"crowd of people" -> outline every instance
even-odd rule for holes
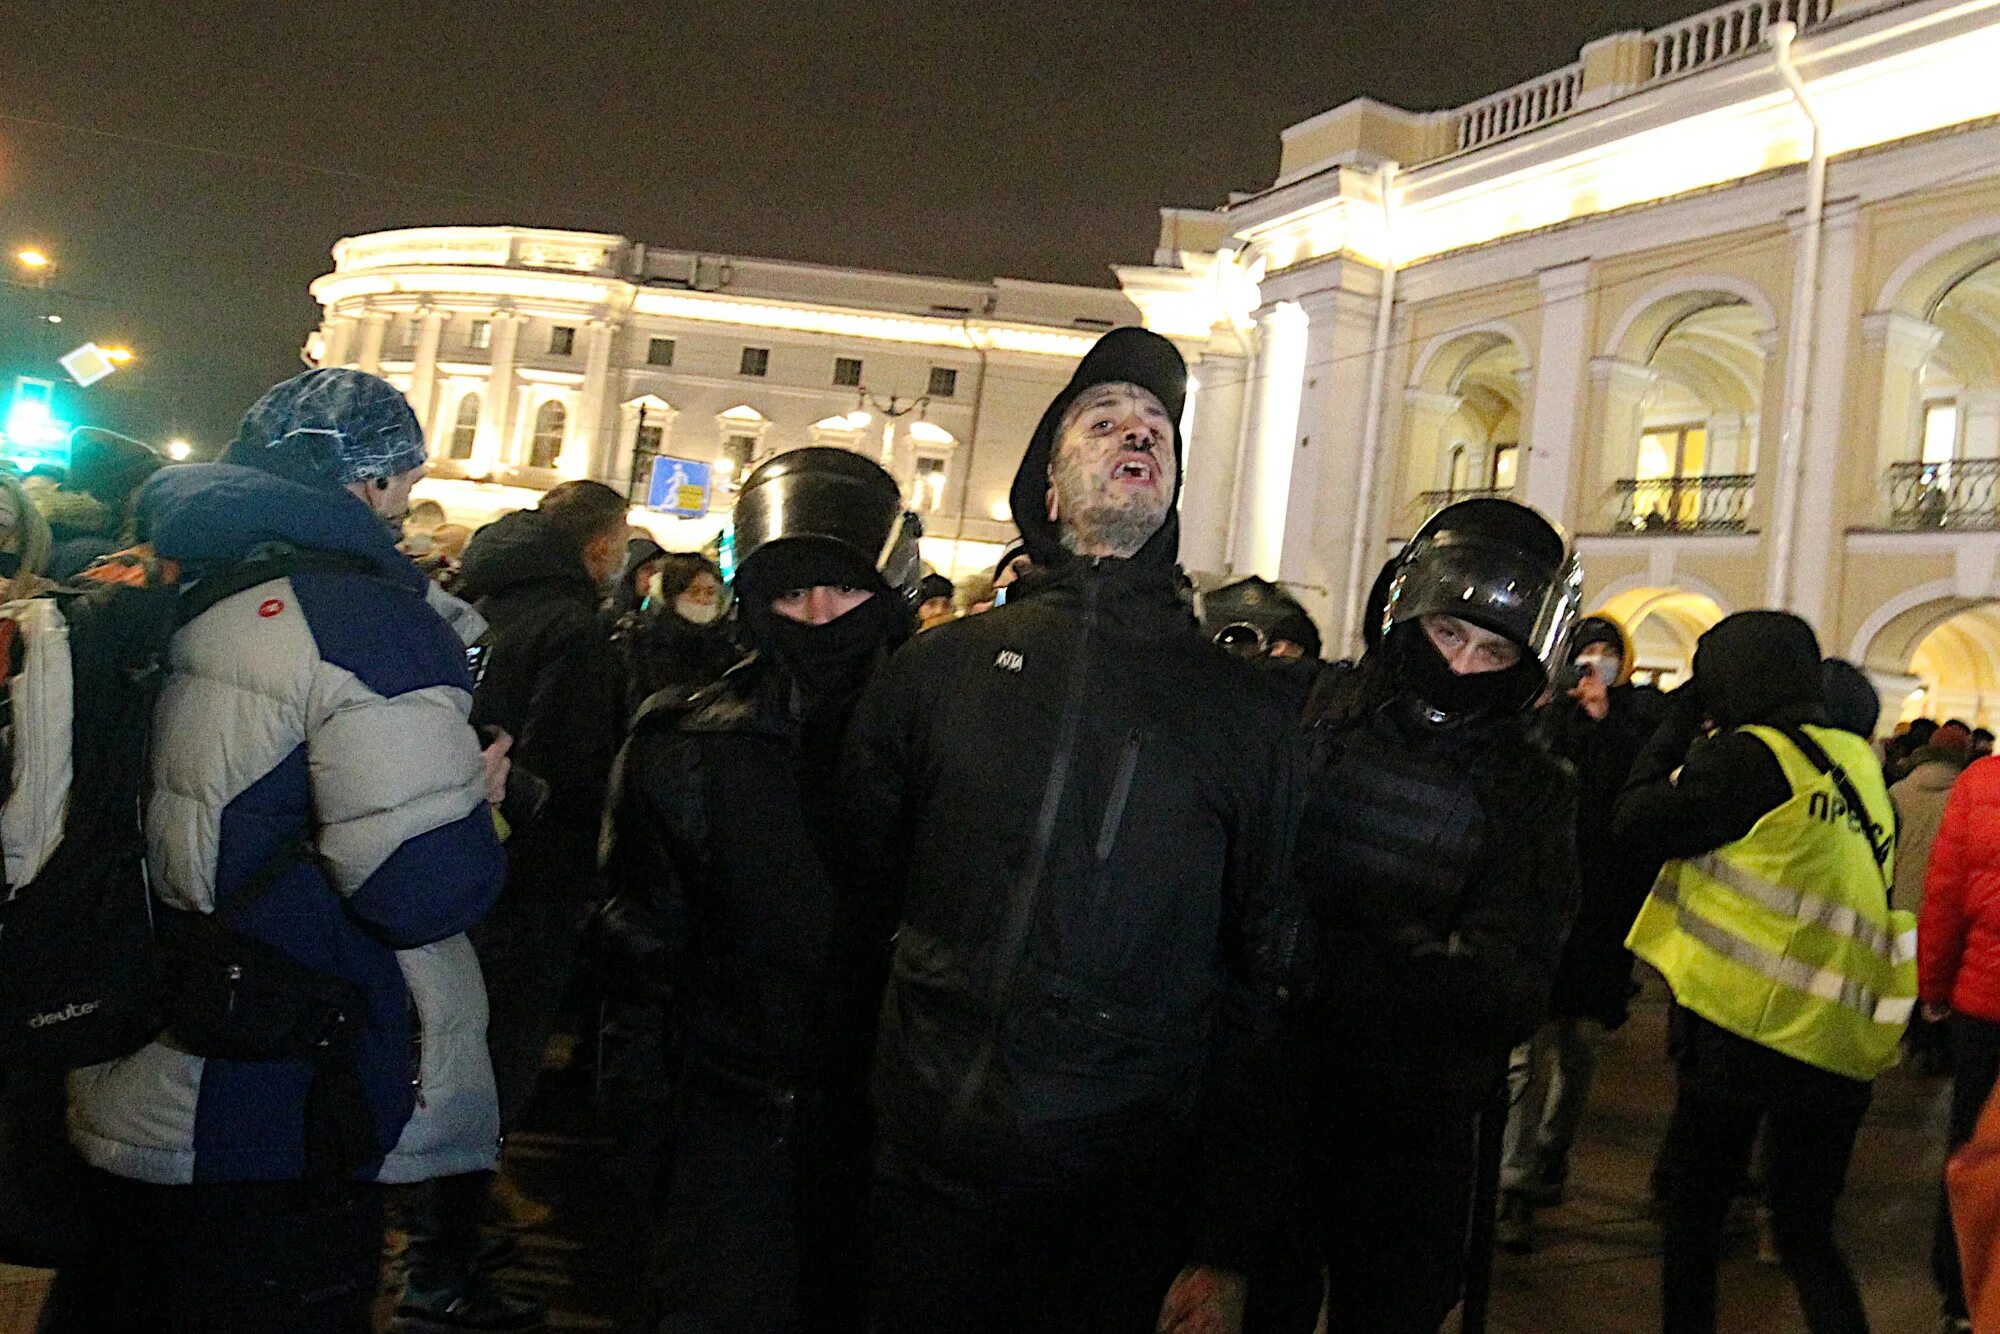
[[[169,1018],[123,1050],[70,1071],[55,1100],[70,1149],[31,1134],[46,1102],[5,1099],[0,1154],[73,1152],[85,1242],[63,1257],[49,1329],[327,1331],[369,1329],[389,1227],[406,1233],[395,1317],[412,1329],[533,1330],[546,1313],[493,1276],[512,1242],[495,1221],[535,1214],[502,1163],[573,987],[601,996],[603,1100],[653,1230],[651,1326],[662,1334],[986,1330],[1431,1334],[1478,1281],[1489,1246],[1533,1250],[1536,1212],[1563,1200],[1604,1034],[1626,1020],[1641,957],[1672,989],[1677,1098],[1658,1162],[1665,1330],[1714,1331],[1723,1219],[1758,1157],[1775,1243],[1815,1334],[1868,1328],[1832,1219],[1873,1082],[1905,1046],[1956,1070],[1952,1143],[1970,1138],[2000,1064],[2000,777],[1964,723],[1907,729],[1878,754],[1874,689],[1786,612],[1733,614],[1701,638],[1689,682],[1668,693],[1633,683],[1638,654],[1611,616],[1580,617],[1583,571],[1563,533],[1526,505],[1480,497],[1438,512],[1380,572],[1359,658],[1330,664],[1306,609],[1262,579],[1198,590],[1177,566],[1186,367],[1166,339],[1128,328],[1105,334],[1046,408],[1010,495],[1021,537],[990,576],[954,585],[924,567],[920,525],[888,472],[856,452],[814,447],[776,455],[740,484],[731,571],[630,528],[624,494],[576,480],[472,533],[411,493],[426,464],[421,427],[395,388],[358,370],[309,370],[262,397],[219,462],[159,470],[130,455],[0,486],[0,569],[14,598],[35,596],[132,544],[188,589],[151,723],[144,856],[163,940],[243,940],[227,1003],[273,1031],[255,1052]],[[1949,1212],[1940,1210],[1936,1266],[1948,1320],[1967,1320]],[[293,1051],[307,993],[323,1026]]]

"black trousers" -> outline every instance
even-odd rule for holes
[[[1971,1138],[1981,1112],[2000,1075],[2000,1024],[1955,1013],[1947,1020],[1953,1079],[1947,1150],[1953,1153]],[[1934,1236],[1933,1271],[1946,1314],[1964,1318],[1966,1309],[1959,1250],[1948,1202],[1941,1194]]]
[[[1858,1290],[1833,1232],[1834,1214],[1869,1098],[1870,1086],[1794,1062],[1794,1076],[1732,1097],[1712,1079],[1690,1079],[1684,1060],[1681,1085],[1660,1157],[1668,1177],[1663,1256],[1663,1328],[1666,1334],[1713,1334],[1717,1327],[1717,1272],[1727,1209],[1746,1172],[1760,1123],[1765,1126],[1765,1168],[1774,1239],[1798,1295],[1810,1334],[1866,1334],[1868,1325]]]
[[[1166,1180],[1081,1182],[1062,1193],[966,1200],[906,1180],[877,1176],[870,1204],[874,1233],[874,1334],[1153,1334],[1165,1295],[1180,1267],[1187,1189],[1172,1190]]]
[[[104,1177],[104,1245],[91,1273],[74,1275],[77,1301],[63,1329],[128,1334],[368,1334],[378,1285],[384,1226],[381,1187],[367,1183],[260,1182],[162,1186]]]
[[[661,1231],[658,1294],[660,1334],[860,1334],[865,1325],[868,1250],[864,1211],[868,1182],[865,1094],[859,1087],[834,1095],[818,1090],[776,1091],[723,1082],[692,1061],[684,1074],[675,1125],[673,1165]]]
[[[1325,1095],[1315,1107],[1313,1197],[1320,1201],[1320,1235],[1328,1276],[1328,1329],[1368,1331],[1372,1334],[1434,1334],[1460,1299],[1464,1283],[1470,1212],[1476,1174],[1479,1103],[1468,1097],[1410,1093],[1392,1101],[1371,1091]]]

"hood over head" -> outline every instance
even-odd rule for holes
[[[546,516],[535,511],[519,511],[505,515],[477,531],[468,544],[461,565],[461,581],[456,594],[471,602],[529,584],[549,581],[571,586],[595,600],[599,590],[576,546],[559,532]]]
[[[1859,667],[1843,659],[1827,658],[1822,665],[1822,688],[1828,720],[1832,726],[1867,739],[1872,738],[1881,712],[1880,696],[1873,684]]]
[[[250,408],[223,457],[225,462],[261,469],[319,489],[338,489],[354,483],[397,476],[424,465],[427,458],[422,428],[403,394],[382,378],[352,369],[315,369],[273,386]]]
[[[1122,327],[1105,333],[1080,362],[1069,384],[1053,398],[1037,425],[1010,489],[1010,505],[1025,548],[1038,566],[1053,567],[1071,559],[1061,542],[1058,525],[1047,518],[1050,474],[1061,419],[1072,402],[1085,391],[1100,384],[1127,382],[1148,390],[1159,399],[1173,422],[1173,446],[1176,457],[1175,491],[1162,524],[1133,559],[1172,566],[1178,558],[1178,500],[1184,472],[1184,448],[1179,426],[1186,399],[1187,369],[1179,352],[1168,339],[1140,327]]]
[[[612,613],[621,615],[637,608],[643,599],[643,594],[634,587],[634,578],[642,566],[665,555],[664,549],[650,537],[633,537],[627,540],[626,553],[610,597]]]
[[[1820,648],[1811,626],[1796,615],[1774,610],[1753,610],[1728,615],[1699,638],[1693,662],[1693,683],[1704,708],[1717,725],[1726,728],[1767,721],[1786,712],[1818,710],[1825,704]]]
[[[1570,660],[1574,663],[1585,648],[1595,645],[1604,645],[1619,655],[1620,665],[1618,676],[1611,684],[1615,686],[1629,684],[1635,668],[1634,649],[1629,633],[1620,621],[1602,612],[1580,619],[1572,632],[1568,651]]]
[[[428,581],[422,572],[396,548],[393,535],[368,506],[347,492],[316,489],[258,469],[221,463],[168,467],[155,474],[139,493],[137,504],[139,528],[158,554],[193,568],[250,559],[258,548],[275,544],[364,558],[386,579],[422,592]]]
[[[115,509],[122,510],[130,496],[165,464],[161,457],[138,443],[86,430],[79,434],[72,452],[69,474],[64,485],[74,491],[85,492]]]

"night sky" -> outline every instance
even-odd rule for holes
[[[408,225],[502,223],[599,230],[656,244],[977,278],[999,275],[1110,285],[1109,264],[1149,262],[1161,204],[1210,205],[1276,176],[1279,129],[1360,94],[1416,109],[1455,105],[1569,61],[1585,39],[1694,13],[1701,0],[1388,0],[1210,4],[1022,0],[993,4],[531,4],[143,4],[80,6],[0,0],[0,245],[44,244],[61,262],[47,295],[0,286],[0,369],[15,374],[38,336],[130,342],[143,360],[89,392],[83,418],[157,440],[180,433],[213,450],[262,388],[298,370],[297,350],[318,317],[306,288],[341,235]],[[33,322],[38,308],[65,315],[60,331]]]

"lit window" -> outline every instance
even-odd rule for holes
[[[948,458],[928,454],[916,457],[912,486],[912,506],[921,513],[935,513],[943,507],[947,482]]]
[[[468,348],[484,350],[490,348],[491,340],[491,322],[487,320],[472,320],[467,341]]]
[[[743,376],[763,377],[768,373],[769,349],[756,347],[746,347],[742,349],[739,372]]]
[[[751,461],[755,455],[758,442],[756,437],[748,435],[733,435],[725,438],[722,446],[720,458],[722,466],[717,469],[726,480],[726,485],[732,490],[741,486],[751,469]]]
[[[928,395],[934,398],[950,398],[955,395],[957,383],[957,370],[949,367],[931,367],[929,375]]]
[[[451,435],[450,458],[464,460],[472,457],[481,407],[481,399],[477,393],[467,393],[459,402]]]
[[[1957,456],[1959,408],[1954,400],[1928,404],[1925,411],[1921,460],[1928,464],[1948,463]]]
[[[1505,492],[1513,490],[1517,480],[1519,447],[1516,443],[1491,445],[1491,454],[1489,483],[1492,490]]]
[[[675,340],[671,338],[654,337],[649,339],[646,361],[648,365],[670,367],[674,364]]]
[[[859,358],[835,358],[832,383],[836,386],[847,387],[857,387],[861,386],[863,363]]]
[[[553,467],[562,449],[566,420],[566,410],[561,402],[552,400],[543,404],[536,414],[528,466],[539,468]]]
[[[556,326],[551,329],[549,351],[551,355],[570,356],[574,351],[577,328],[570,326]]]

